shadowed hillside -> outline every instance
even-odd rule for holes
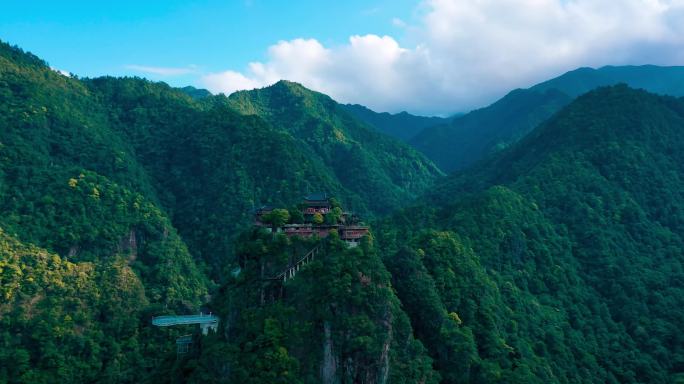
[[[682,151],[684,147],[684,106],[681,100],[634,90],[623,85],[599,89],[577,99],[514,146],[482,162],[476,169],[451,177],[430,193],[431,204],[408,209],[388,220],[379,232],[386,263],[418,338],[423,341],[447,382],[561,383],[565,382],[670,383],[683,379],[684,343],[678,330],[682,319],[684,224]]]
[[[599,69],[581,68],[527,89],[513,91],[492,105],[455,118],[448,123],[426,128],[409,141],[416,148],[425,154],[446,172],[464,169],[491,154],[496,152],[516,142],[579,95],[601,86],[615,85],[622,82],[634,88],[640,88],[663,95],[684,96],[684,67],[633,66],[613,67],[608,66]]]

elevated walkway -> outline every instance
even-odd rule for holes
[[[216,331],[217,330],[219,317],[211,314],[201,314],[197,315],[174,315],[153,317],[152,322],[153,325],[163,327],[181,325],[188,325],[199,324],[203,334],[206,335],[209,329]]]
[[[294,278],[296,274],[300,269],[303,266],[314,260],[314,258],[319,251],[320,246],[316,246],[293,264],[283,271],[272,278],[274,280],[281,280],[284,282],[289,279]]]

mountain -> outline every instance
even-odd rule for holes
[[[588,68],[581,68],[566,73],[558,77],[536,85],[530,88],[539,91],[543,91],[551,89],[557,89],[574,98],[597,87],[615,85],[623,82],[633,88],[647,90],[653,93],[679,97],[684,96],[684,67],[678,66],[666,67],[651,65],[643,66],[606,66],[598,69]]]
[[[332,176],[353,193],[362,194],[362,199],[352,202],[352,208],[357,211],[366,205],[372,212],[387,213],[428,188],[441,173],[430,161],[407,145],[373,130],[346,112],[344,108],[329,97],[320,93],[311,91],[296,83],[285,81],[280,81],[269,88],[236,92],[229,96],[229,103],[233,109],[246,116],[258,116],[277,129],[293,137],[302,144],[301,151],[318,163],[326,165],[333,172]]]
[[[220,314],[222,319],[230,319],[223,332],[201,338],[194,354],[175,373],[186,382],[201,382],[219,377],[228,382],[255,383],[291,382],[296,383],[424,383],[437,384],[440,378],[423,346],[413,335],[411,324],[393,290],[389,275],[370,237],[364,238],[359,246],[349,249],[335,233],[323,240],[287,237],[281,233],[275,235],[260,228],[244,232],[237,244],[240,268],[218,292],[211,302],[212,310]],[[315,257],[288,280],[268,278],[279,274],[293,256],[299,257],[315,249]]]
[[[366,216],[389,212],[424,191],[441,173],[431,162],[406,145],[373,131],[337,108],[338,104],[326,96],[309,90],[295,83],[281,82],[265,89],[236,93],[229,98],[218,96],[194,101],[168,86],[131,79],[100,78],[87,82],[110,111],[112,124],[134,148],[137,158],[154,181],[159,197],[172,215],[174,223],[196,256],[209,263],[215,275],[233,251],[232,239],[244,225],[251,223],[253,209],[262,205],[290,206],[307,193],[325,191],[336,196],[348,207]]]
[[[152,315],[198,313],[226,280],[235,257],[236,238],[253,220],[252,210],[264,204],[292,207],[307,192],[325,191],[367,218],[390,211],[423,192],[442,174],[430,161],[403,143],[375,132],[340,109],[332,99],[292,83],[280,83],[270,88],[236,95],[191,97],[187,91],[137,78],[78,79],[61,75],[36,56],[0,42],[0,208],[0,285],[3,299],[0,305],[0,382],[130,382],[171,380],[169,373],[177,366],[174,339],[182,334],[182,329],[161,330],[150,325]]]
[[[403,383],[684,383],[684,338],[680,332],[684,311],[684,100],[620,86],[602,87],[576,97],[577,90],[555,88],[579,84],[573,79],[545,88],[515,91],[489,109],[460,118],[503,124],[506,120],[530,128],[529,133],[515,142],[494,134],[501,146],[468,170],[445,177],[428,159],[398,140],[377,132],[327,96],[285,80],[266,88],[223,96],[192,97],[184,90],[135,78],[79,79],[61,75],[36,56],[0,42],[0,268],[0,383],[96,382]],[[298,223],[289,212],[302,214],[301,195],[321,191],[336,196],[333,215],[343,216],[343,205],[371,224],[370,232],[351,248],[325,217],[320,227],[329,234],[325,239],[287,236],[284,222]],[[216,331],[204,335],[187,327],[152,327],[152,316],[196,314],[203,309],[219,317]],[[270,228],[254,227],[254,209],[264,205],[278,207],[269,214]],[[175,341],[190,342],[187,352],[177,353]]]
[[[52,382],[137,381],[140,374],[153,370],[155,358],[172,354],[173,348],[164,337],[149,327],[150,315],[159,311],[174,312],[194,311],[206,300],[211,284],[185,244],[155,194],[153,184],[129,144],[109,123],[107,110],[84,83],[53,71],[39,58],[0,42],[0,211],[0,286],[2,290],[0,305],[0,382]]]
[[[396,138],[407,143],[415,136],[424,129],[428,127],[446,123],[451,119],[436,117],[428,117],[412,115],[406,112],[402,112],[395,114],[385,113],[378,113],[364,106],[356,104],[340,105],[346,111],[358,119],[366,123],[378,131],[385,134]]]
[[[599,69],[581,68],[527,89],[513,91],[500,100],[489,106],[456,118],[446,124],[426,128],[414,137],[409,143],[435,162],[443,171],[450,172],[463,169],[477,162],[488,154],[496,152],[520,139],[576,97],[598,87],[624,83],[635,88],[641,88],[655,93],[676,96],[684,96],[684,67],[661,67],[648,65],[642,66],[603,67]]]
[[[414,147],[428,156],[442,169],[448,172],[465,168],[489,154],[502,149],[521,138],[538,124],[548,118],[573,99],[559,90],[550,89],[545,91],[527,90],[517,90],[513,91],[497,102],[485,108],[473,111],[461,117],[457,117],[449,123],[426,128],[414,137],[410,142]]]
[[[427,348],[445,382],[565,383],[570,382],[633,383],[677,383],[684,379],[684,340],[679,333],[684,296],[684,194],[684,100],[618,86],[600,88],[576,99],[519,142],[480,163],[474,169],[451,176],[428,193],[423,203],[390,217],[375,232],[393,283],[417,337]]]
[[[204,89],[200,89],[190,86],[185,86],[187,87],[180,88],[180,90],[190,96],[194,99],[200,99],[211,96],[211,94],[208,90]]]

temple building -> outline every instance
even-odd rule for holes
[[[369,228],[366,226],[361,226],[355,225],[357,226],[343,226],[342,230],[340,233],[340,238],[351,246],[357,246],[359,243],[362,237],[369,233]]]
[[[340,207],[336,205],[326,193],[315,193],[305,197],[303,201],[299,206],[300,211],[305,219],[303,223],[292,222],[284,225],[277,230],[288,236],[298,236],[306,238],[316,236],[322,238],[329,236],[331,232],[336,231],[341,239],[353,247],[358,245],[362,237],[369,233],[369,227],[356,224],[357,218],[349,212],[343,212]],[[265,206],[254,211],[255,219],[254,223],[258,226],[270,229],[270,224],[266,222],[267,215],[273,211],[273,208]],[[323,222],[315,223],[313,219],[316,214],[320,214],[324,218]]]
[[[309,195],[305,197],[303,203],[302,203],[304,207],[302,212],[305,216],[310,215],[314,215],[315,213],[319,213],[323,215],[327,214],[331,211],[332,207],[329,196],[325,193],[315,193]]]

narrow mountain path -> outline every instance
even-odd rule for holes
[[[283,280],[284,282],[296,276],[296,274],[300,269],[303,266],[314,260],[315,256],[320,250],[320,244],[312,249],[297,261],[289,267],[280,273],[273,277],[274,280]]]

